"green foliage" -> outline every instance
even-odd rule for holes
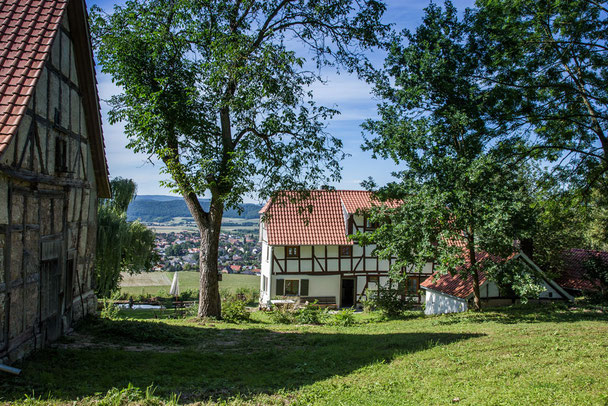
[[[608,303],[608,261],[599,253],[594,254],[583,265],[585,278],[598,288],[598,292],[588,292],[588,295],[594,300]]]
[[[293,324],[295,321],[296,311],[295,306],[284,305],[280,306],[273,306],[268,314],[270,318],[273,323],[282,324]]]
[[[402,291],[392,288],[389,284],[385,286],[378,286],[378,291],[366,291],[366,298],[364,305],[365,309],[380,311],[384,317],[393,318],[400,316],[405,311],[412,306],[407,301],[402,298]]]
[[[155,233],[138,221],[129,223],[126,219],[126,210],[129,203],[133,199],[136,188],[135,184],[132,180],[116,178],[110,182],[113,198],[106,199],[99,204],[97,216],[97,234],[95,263],[96,293],[99,297],[109,297],[119,286],[121,272],[137,273],[151,270],[159,258],[155,250]]]
[[[356,323],[354,315],[354,309],[342,309],[332,315],[328,322],[329,325],[347,327],[353,326]]]
[[[115,293],[111,300],[107,298],[105,299],[101,299],[102,303],[102,308],[100,312],[100,317],[106,319],[113,320],[117,318],[119,313],[119,308],[114,302],[118,296]]]
[[[397,208],[378,207],[373,210],[371,219],[382,225],[372,234],[357,233],[356,238],[363,243],[377,243],[376,253],[382,258],[398,257],[393,266],[393,277],[399,279],[404,268],[418,273],[429,262],[434,261],[438,272],[450,272],[476,276],[479,271],[478,255],[483,251],[505,258],[513,252],[513,239],[528,236],[532,218],[531,202],[527,195],[527,183],[522,181],[518,163],[514,161],[510,144],[501,142],[502,136],[491,113],[493,94],[476,79],[485,68],[475,54],[475,44],[471,37],[468,13],[461,21],[455,8],[448,1],[443,9],[433,3],[426,8],[423,22],[414,32],[404,31],[394,42],[385,63],[385,69],[374,78],[375,92],[382,100],[378,107],[380,119],[366,121],[364,128],[369,135],[363,148],[373,151],[374,157],[390,158],[406,168],[394,174],[398,180],[380,189],[378,195],[381,200],[401,201]],[[372,181],[365,183],[369,189],[375,189],[376,185]],[[480,306],[476,293],[476,307]]]
[[[179,395],[173,394],[169,400],[167,401],[155,396],[155,389],[152,385],[147,387],[145,391],[143,391],[139,388],[135,387],[130,383],[128,383],[127,387],[122,389],[114,388],[110,389],[96,404],[100,406],[124,406],[134,404],[149,406],[177,406],[179,403]]]
[[[493,89],[494,103],[491,107],[493,115],[511,141],[522,142],[522,157],[544,158],[554,162],[555,172],[577,186],[587,188],[598,181],[606,180],[601,178],[608,168],[608,144],[605,132],[608,124],[608,53],[605,33],[608,29],[608,16],[605,2],[584,0],[542,0],[479,0],[475,5],[479,8],[472,16],[471,28],[475,35],[475,57],[483,61],[485,68],[478,78],[481,83]]]
[[[235,299],[229,299],[222,302],[221,315],[223,320],[229,322],[233,323],[237,323],[248,322],[250,319],[250,312],[246,308],[246,302],[241,300]]]
[[[308,303],[303,307],[298,310],[295,314],[294,321],[299,324],[316,324],[314,325],[322,324],[324,313],[320,307],[316,305],[316,301],[313,303]]]

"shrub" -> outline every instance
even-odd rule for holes
[[[316,307],[316,301],[313,303],[309,303],[304,307],[298,310],[295,314],[295,322],[301,324],[322,324],[322,318],[323,312],[317,305]]]
[[[117,319],[120,310],[117,305],[113,304],[115,300],[119,300],[120,294],[118,291],[113,293],[111,299],[102,299],[102,308],[100,313],[100,317],[112,320]]]
[[[338,326],[342,326],[346,327],[351,326],[355,324],[354,309],[343,309],[333,315],[328,324]]]
[[[377,310],[387,317],[397,317],[410,307],[409,303],[401,298],[401,293],[399,290],[391,288],[390,286],[386,287],[379,286],[378,291],[367,291],[366,294],[367,299],[364,304],[364,308],[367,310]]]
[[[192,289],[188,289],[180,294],[180,300],[185,301],[198,300],[199,295],[197,290]]]
[[[269,314],[270,318],[274,323],[281,324],[293,324],[295,320],[295,314],[296,316],[295,307],[286,305],[284,306],[273,306]]]
[[[250,320],[250,313],[247,311],[245,302],[240,300],[232,299],[226,300],[222,303],[221,315],[223,320],[228,322],[237,323],[246,322]]]

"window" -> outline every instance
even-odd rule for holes
[[[372,222],[369,217],[365,216],[365,228],[370,229],[374,229],[378,228],[378,223],[376,222]]]
[[[286,257],[289,258],[299,258],[300,256],[300,247],[298,246],[287,246],[286,249]]]
[[[55,172],[67,172],[67,141],[57,136],[55,146]]]
[[[285,288],[285,295],[296,295],[296,297],[299,293],[299,280],[285,280],[284,284]]]
[[[351,257],[352,255],[352,246],[340,246],[339,248],[339,252],[341,257]]]
[[[407,284],[407,294],[410,295],[417,295],[418,293],[418,278],[412,277],[408,277]]]
[[[374,283],[378,284],[379,282],[379,276],[369,276],[367,277],[368,283]]]

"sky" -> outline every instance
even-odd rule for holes
[[[327,123],[326,131],[343,141],[343,151],[350,155],[342,163],[342,181],[331,185],[339,189],[362,189],[361,182],[371,176],[379,186],[391,181],[391,173],[400,169],[393,161],[372,159],[370,152],[362,151],[361,146],[364,141],[361,126],[366,119],[378,117],[376,107],[379,101],[371,93],[371,86],[352,75],[344,73],[337,75],[334,68],[328,68],[320,72],[328,83],[315,85],[313,89],[317,104],[335,108],[342,113]],[[138,154],[126,147],[128,141],[123,130],[124,124],[110,125],[107,120],[109,105],[104,101],[121,92],[119,88],[113,84],[110,76],[101,73],[97,65],[98,90],[100,95],[105,144],[110,176],[131,178],[138,184],[138,195],[172,195],[170,190],[161,186],[159,182],[167,177],[160,173],[160,166],[150,162],[148,155]],[[398,30],[405,28],[413,30],[419,25],[424,13],[423,9],[429,4],[429,0],[386,0],[387,8],[383,21],[394,24],[394,28]],[[114,4],[122,4],[124,1],[100,0],[88,0],[89,5],[95,4],[110,12]],[[474,0],[452,0],[459,12],[473,5]],[[377,51],[369,54],[370,59],[381,66],[385,54]],[[255,196],[245,197],[245,202],[259,202]]]

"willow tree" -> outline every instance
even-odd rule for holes
[[[136,196],[136,184],[130,179],[125,179],[117,177],[111,181],[112,198],[100,201],[97,216],[98,220],[95,264],[96,294],[101,297],[109,297],[119,286],[121,272],[137,273],[151,270],[158,260],[158,256],[155,251],[155,233],[138,221],[127,222],[126,212],[129,204]]]
[[[245,194],[255,192],[264,199],[279,189],[304,189],[340,179],[341,142],[324,131],[326,121],[338,112],[315,104],[310,91],[312,85],[320,80],[320,66],[333,65],[356,71],[366,68],[365,48],[379,45],[379,37],[388,32],[388,27],[379,23],[385,7],[379,0],[143,0],[128,2],[123,6],[116,6],[110,15],[96,8],[92,13],[92,30],[102,71],[110,75],[123,92],[111,99],[110,122],[124,121],[131,148],[159,159],[163,170],[172,179],[165,184],[182,195],[200,232],[200,278],[199,317],[220,317],[217,264],[220,227],[224,209],[238,207]],[[204,211],[196,196],[211,195],[210,208]]]

